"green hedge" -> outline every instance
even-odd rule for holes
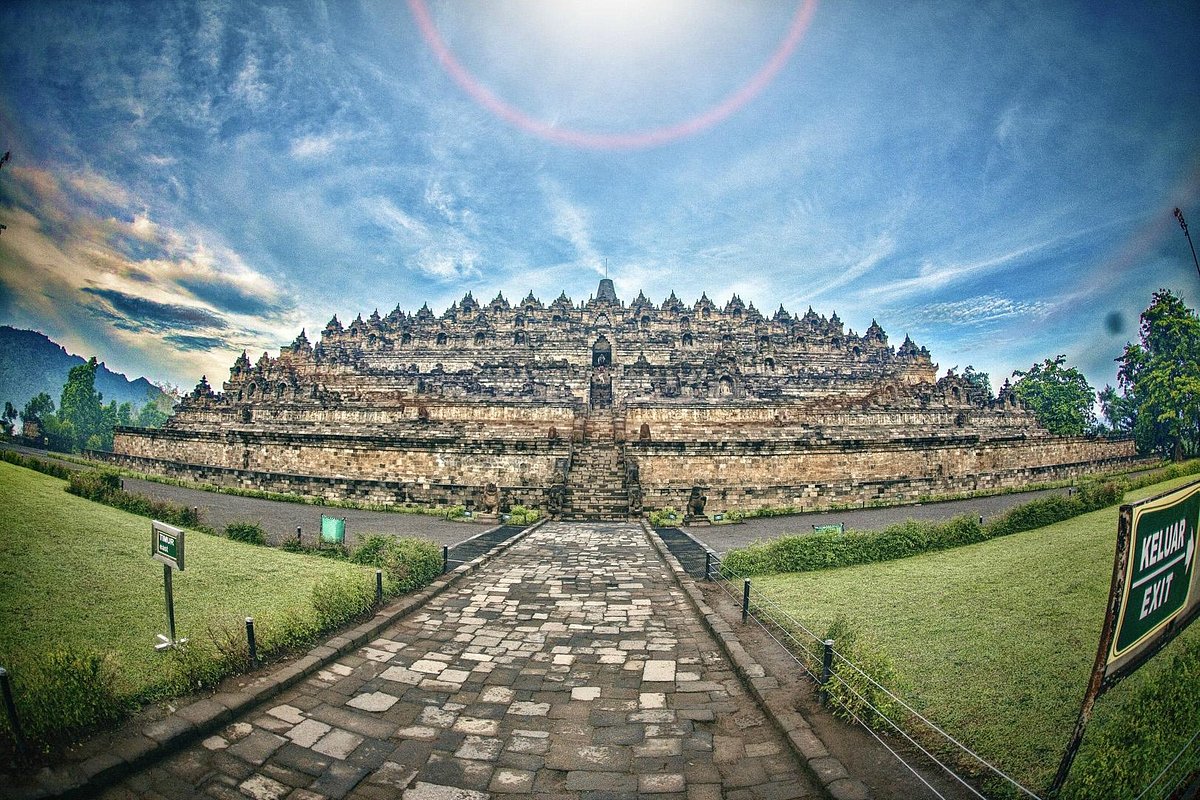
[[[442,572],[442,555],[437,545],[429,541],[410,537],[397,538],[378,534],[370,534],[365,536],[350,558],[351,562],[383,569],[387,578],[385,582],[385,594],[390,595],[409,592],[425,586]]]
[[[27,743],[40,753],[47,753],[70,744],[91,731],[108,726],[122,719],[130,709],[131,703],[116,691],[114,665],[100,653],[65,649],[46,652],[27,662],[12,674],[13,692],[18,717]],[[12,747],[12,735],[6,714],[0,714],[1,750]]]
[[[1070,496],[1054,496],[1034,500],[1016,507],[982,527],[976,517],[963,515],[944,522],[908,520],[875,532],[849,531],[844,534],[824,533],[785,536],[730,551],[722,561],[723,568],[730,574],[744,576],[788,572],[801,572],[893,560],[980,542],[988,539],[1034,529],[1119,503],[1125,493],[1121,485],[1110,481],[1103,483],[1085,484]]]
[[[135,514],[182,527],[194,527],[198,521],[197,513],[190,507],[152,499],[145,496],[125,491],[121,486],[121,474],[110,470],[89,470],[73,472],[68,477],[67,492]]]
[[[519,526],[524,525],[530,525],[538,521],[540,517],[540,513],[537,509],[529,508],[523,505],[513,505],[504,521],[507,524]]]
[[[675,527],[681,524],[684,516],[671,507],[660,509],[649,512],[649,524],[653,527],[657,528],[662,527]]]
[[[7,450],[0,450],[0,460],[18,466],[29,469],[58,478],[66,480],[72,474],[72,470],[60,464],[43,460]]]

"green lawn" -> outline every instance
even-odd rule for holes
[[[17,674],[23,661],[37,654],[67,646],[111,653],[118,666],[120,692],[132,694],[156,683],[164,670],[163,655],[153,650],[157,634],[166,632],[162,565],[149,557],[150,521],[64,492],[65,481],[0,462],[0,664]],[[267,634],[289,617],[313,618],[311,590],[320,579],[331,575],[359,582],[373,579],[374,570],[346,563],[253,546],[192,532],[186,542],[186,571],[174,573],[174,592],[178,635],[190,637],[202,646],[211,647],[210,625],[243,630],[245,616],[254,616],[259,630]]]
[[[796,618],[820,634],[838,613],[844,614],[855,630],[869,631],[879,640],[905,679],[904,696],[931,719],[1039,793],[1048,785],[1072,729],[1095,655],[1110,582],[1116,538],[1116,506],[1047,527],[960,548],[896,561],[816,572],[764,576],[753,579],[755,588],[779,600]],[[1183,642],[1200,638],[1199,624],[1188,631],[1149,664],[1099,701],[1088,737],[1119,721],[1124,700],[1162,668]],[[1191,475],[1129,493],[1125,502],[1151,496],[1195,480]]]

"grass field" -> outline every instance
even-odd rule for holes
[[[838,613],[844,615],[855,630],[868,631],[881,643],[903,677],[902,695],[937,723],[1039,793],[1048,785],[1073,727],[1096,651],[1109,585],[1116,539],[1117,507],[1108,508],[1047,527],[951,550],[890,562],[816,572],[755,577],[754,587],[777,600],[808,627],[822,633]],[[1089,739],[1121,721],[1126,700],[1167,665],[1173,651],[1200,639],[1200,624],[1187,631],[1152,662],[1101,699],[1088,732]],[[1195,480],[1193,475],[1129,493],[1125,502],[1147,497]]]
[[[18,675],[23,661],[41,653],[65,647],[111,653],[118,668],[118,690],[127,696],[139,693],[162,679],[164,656],[153,649],[157,634],[166,632],[162,565],[149,557],[149,520],[66,494],[64,481],[0,462],[0,664]],[[261,636],[291,617],[312,618],[312,587],[326,575],[357,582],[373,580],[374,569],[191,533],[186,542],[186,570],[173,576],[177,632],[211,648],[208,627],[223,625],[233,631],[244,630],[244,616],[254,616]]]

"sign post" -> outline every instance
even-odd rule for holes
[[[1200,481],[1152,498],[1121,506],[1110,595],[1093,670],[1073,734],[1048,794],[1055,797],[1066,780],[1097,698],[1156,654],[1200,614],[1200,581],[1196,581],[1197,540],[1200,517]]]
[[[176,639],[176,633],[173,596],[172,571],[176,569],[183,571],[185,564],[185,531],[181,529],[156,521],[152,521],[151,540],[151,555],[153,559],[163,563],[164,589],[168,628],[168,636],[158,635],[159,643],[155,645],[155,649],[161,651],[186,643],[187,639]]]

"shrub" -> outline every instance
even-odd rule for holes
[[[733,575],[749,576],[771,573],[808,571],[893,560],[980,542],[994,537],[1013,534],[1049,525],[1120,502],[1124,489],[1118,482],[1084,482],[1072,496],[1057,495],[1036,499],[1015,507],[985,526],[980,526],[975,516],[963,515],[942,523],[912,520],[896,524],[876,532],[817,533],[804,535],[790,535],[733,550],[726,554],[722,563]]]
[[[651,511],[649,515],[649,522],[652,527],[675,527],[681,523],[681,517],[677,511],[671,507],[667,507],[659,510]]]
[[[364,614],[374,605],[374,581],[350,581],[329,576],[318,582],[312,589],[312,601],[318,627],[323,630],[338,627]]]
[[[987,525],[987,530],[990,537],[1002,536],[1034,529],[1048,525],[1074,517],[1088,510],[1077,496],[1066,497],[1058,495],[1033,500],[1013,508]]]
[[[507,524],[516,525],[530,525],[537,521],[540,517],[540,512],[536,509],[527,508],[525,505],[513,505],[506,520]]]
[[[902,712],[901,706],[876,684],[886,687],[896,695],[902,692],[904,682],[900,673],[879,642],[869,633],[854,630],[844,616],[838,615],[830,625],[825,638],[834,640],[834,652],[856,665],[857,670],[835,656],[832,671],[833,676],[827,687],[833,712],[847,719],[856,718],[882,731],[892,729],[881,714],[899,723],[898,715]],[[875,683],[870,682],[862,673],[871,676]]]
[[[223,679],[245,665],[243,660],[239,664],[210,652],[196,642],[188,642],[171,648],[166,651],[168,661],[169,691],[173,694],[185,694],[214,687]]]
[[[1124,488],[1118,481],[1112,480],[1105,481],[1091,481],[1082,483],[1075,492],[1083,506],[1089,510],[1097,510],[1118,504],[1124,499]]]
[[[46,461],[7,450],[0,450],[0,460],[58,478],[67,480],[74,471],[58,463]]]
[[[75,741],[84,734],[109,725],[123,718],[129,709],[115,688],[115,671],[111,663],[99,653],[66,649],[46,652],[12,670],[14,697],[23,731],[30,745],[46,753]],[[8,741],[12,741],[12,732],[8,727],[7,715],[0,714],[0,727]]]
[[[122,490],[122,484],[120,474],[111,470],[88,470],[74,472],[69,476],[67,491],[87,499],[105,502],[116,493]]]
[[[351,562],[383,569],[388,580],[384,582],[387,595],[409,592],[426,585],[442,572],[441,552],[436,545],[428,541],[407,537],[398,538],[371,533],[363,538],[360,545],[352,554]]]
[[[458,519],[465,516],[466,510],[464,506],[460,505],[456,505],[441,509],[437,509],[434,514],[448,520]]]
[[[320,632],[319,623],[311,616],[289,615],[282,619],[269,622],[263,625],[259,639],[261,643],[260,652],[269,653],[294,650],[307,647],[316,639]]]
[[[234,522],[226,526],[225,535],[229,539],[255,545],[263,546],[267,544],[266,533],[259,524],[251,522]]]
[[[193,508],[156,500],[121,489],[121,474],[111,470],[88,470],[71,473],[68,479],[67,492],[123,510],[130,513],[151,518],[170,524],[185,527],[195,526],[199,519]]]

